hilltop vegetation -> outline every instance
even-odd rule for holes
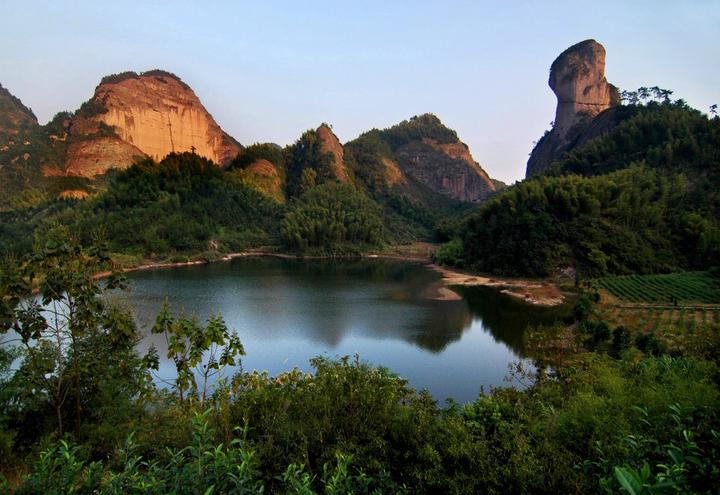
[[[29,250],[33,232],[40,239],[55,223],[65,225],[78,234],[83,242],[89,243],[97,234],[106,238],[112,252],[145,257],[211,251],[241,250],[249,246],[266,243],[279,235],[279,220],[282,212],[277,204],[231,178],[211,162],[191,153],[169,155],[158,164],[148,157],[123,171],[114,172],[107,177],[107,190],[82,202],[75,200],[56,202],[39,209],[5,214],[7,219],[1,224],[8,235],[2,241],[4,251],[22,252]]]
[[[518,275],[547,276],[566,266],[573,266],[583,275],[598,276],[607,274],[658,273],[682,270],[700,270],[720,264],[720,119],[708,117],[677,100],[611,109],[595,118],[616,121],[609,132],[563,153],[548,169],[545,175],[527,180],[504,191],[478,210],[463,227],[454,246],[462,245],[461,254],[454,252],[452,259],[456,263],[480,270]]]
[[[146,157],[125,170],[114,170],[95,180],[79,177],[42,177],[39,159],[62,161],[63,149],[83,135],[52,141],[48,135],[64,136],[71,114],[59,114],[49,125],[37,128],[38,139],[33,141],[30,165],[2,170],[15,175],[8,182],[13,203],[8,211],[2,212],[0,252],[25,253],[55,222],[71,227],[87,243],[97,234],[107,239],[110,249],[131,263],[144,259],[184,259],[201,256],[208,257],[258,246],[268,246],[298,253],[350,254],[381,245],[433,239],[452,217],[469,211],[472,205],[452,199],[394,170],[398,184],[388,174],[388,159],[393,160],[394,148],[426,138],[457,144],[457,136],[432,115],[420,116],[383,131],[371,131],[346,147],[341,165],[331,148],[341,144],[323,141],[318,130],[308,130],[293,144],[284,148],[268,143],[244,147],[226,169],[192,153],[172,154],[158,162]],[[55,197],[64,189],[90,195],[86,200],[59,200]],[[336,138],[327,126],[325,140]],[[134,75],[120,74],[118,79]],[[23,192],[13,198],[13,191]]]

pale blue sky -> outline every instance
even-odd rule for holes
[[[501,1],[269,1],[259,2],[101,1],[51,2],[2,0],[0,7],[0,82],[34,111],[42,123],[61,110],[73,110],[90,97],[101,76],[126,70],[166,69],[177,74],[192,87],[221,126],[243,144],[264,141],[291,144],[304,130],[328,121],[343,142],[373,127],[386,127],[419,113],[433,112],[459,134],[491,176],[510,182],[523,177],[528,153],[554,117],[555,98],[546,84],[550,64],[563,49],[583,39],[594,38],[607,47],[607,80],[626,90],[649,84],[668,88],[702,111],[720,100],[720,1],[625,1],[579,2]]]

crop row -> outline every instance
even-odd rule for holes
[[[633,302],[699,302],[709,304],[720,303],[720,284],[717,279],[711,277],[703,272],[689,272],[676,274],[643,276],[639,275],[619,276],[611,276],[593,280],[592,285],[597,288],[606,290],[616,297]]]

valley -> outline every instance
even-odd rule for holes
[[[524,178],[510,185],[491,177],[479,151],[433,113],[411,114],[393,125],[365,130],[343,143],[330,122],[317,122],[284,145],[268,142],[241,143],[222,128],[191,87],[177,75],[160,69],[106,75],[76,111],[62,111],[42,125],[27,104],[0,87],[0,493],[303,493],[715,493],[720,482],[720,273],[720,122],[716,105],[706,114],[657,85],[623,90],[608,82],[614,53],[590,38],[561,51],[549,67],[548,84],[556,100],[554,122],[529,151]],[[343,89],[328,88],[328,99]]]

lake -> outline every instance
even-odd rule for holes
[[[362,360],[385,367],[405,378],[418,390],[427,389],[439,402],[450,396],[461,403],[475,400],[482,387],[507,386],[508,364],[523,359],[523,332],[527,325],[553,321],[567,313],[567,307],[541,308],[526,305],[494,289],[479,287],[457,288],[463,300],[445,301],[432,299],[440,283],[440,275],[421,264],[381,259],[346,261],[291,260],[267,257],[237,258],[231,262],[134,272],[128,274],[129,290],[119,296],[134,308],[137,323],[146,336],[140,345],[143,351],[154,342],[161,356],[160,378],[173,377],[174,364],[165,357],[166,349],[163,335],[148,335],[166,295],[174,312],[195,313],[202,322],[213,313],[222,315],[230,328],[237,331],[247,354],[242,360],[243,370],[266,370],[274,375],[295,367],[310,371],[309,359],[318,356],[332,357],[358,354]]]

